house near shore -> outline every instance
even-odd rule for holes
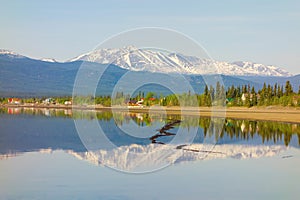
[[[260,99],[260,95],[258,94],[253,94],[243,93],[241,98],[244,103],[247,99],[248,97],[250,100],[251,102],[256,95],[257,100],[258,99]]]
[[[52,98],[48,98],[44,100],[43,99],[43,104],[55,104],[55,100]]]
[[[135,106],[137,102],[136,100],[130,100],[127,102],[128,106]]]
[[[135,103],[139,106],[143,106],[144,100],[144,98],[140,98],[142,99],[138,101]]]
[[[243,93],[241,98],[244,103],[249,96],[249,94],[247,93]],[[250,95],[250,101],[252,97]]]
[[[142,97],[142,99],[138,101],[134,100],[132,100],[128,101],[127,105],[130,107],[143,107],[143,104],[144,100]]]
[[[155,101],[157,99],[155,97],[151,97],[150,96],[149,101]]]
[[[65,100],[64,105],[72,105],[72,101],[66,101]]]
[[[8,103],[11,104],[17,105],[21,104],[21,99],[17,98],[8,98]]]

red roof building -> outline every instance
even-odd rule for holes
[[[9,104],[16,104],[16,105],[21,103],[21,99],[17,98],[9,98],[8,101]]]

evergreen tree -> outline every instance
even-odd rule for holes
[[[215,96],[215,90],[213,86],[211,85],[209,90],[209,94],[210,94],[212,100],[214,100]]]
[[[268,99],[272,97],[272,89],[270,84],[268,84],[267,91],[267,95]]]
[[[236,89],[233,84],[231,87],[229,87],[226,93],[226,97],[229,98],[234,98],[235,97],[235,93]]]
[[[277,83],[275,83],[274,88],[274,96],[277,97]]]
[[[222,84],[221,88],[220,97],[220,99],[224,100],[226,98],[225,93],[225,88]]]
[[[209,92],[208,87],[209,86],[205,85],[204,94],[206,96],[208,96]]]
[[[221,92],[221,86],[219,81],[217,81],[216,85],[215,98],[215,99],[219,100],[217,99],[220,99],[221,95],[220,96]]]
[[[209,106],[211,103],[210,104],[211,100],[211,99],[208,87],[206,84],[204,90],[204,95],[199,99],[201,99],[200,104],[201,102],[201,105],[205,106]]]
[[[244,94],[246,95],[245,106],[250,107],[251,107],[251,101],[250,94],[248,93]]]
[[[243,94],[247,93],[247,88],[245,84],[244,86],[243,84],[242,89]]]
[[[270,84],[268,84],[266,97],[265,104],[267,105],[271,105],[273,93],[273,89]]]
[[[267,87],[265,82],[261,91],[264,98],[266,97]]]
[[[252,86],[251,93],[252,94],[256,94],[256,92],[254,86]]]
[[[260,96],[260,98],[258,104],[260,105],[264,105],[265,103],[267,88],[266,83],[264,83],[263,88],[258,92]]]
[[[248,87],[247,92],[250,93],[251,92],[250,88],[251,88],[250,84],[248,84]]]
[[[277,96],[279,99],[282,95],[281,96],[282,93],[281,88],[282,87],[278,86]]]
[[[234,97],[238,98],[241,97],[241,87],[239,85],[236,90],[236,96]]]
[[[240,105],[241,103],[241,96],[242,96],[241,92],[241,88],[242,87],[238,86],[235,91],[235,96],[234,105]]]
[[[290,83],[290,81],[286,81],[285,90],[285,96],[289,96],[292,95],[293,91],[292,86]]]
[[[230,89],[232,88],[228,87],[226,91],[226,98],[230,98],[232,94]]]
[[[253,86],[251,90],[251,94],[252,100],[251,104],[252,106],[256,106],[257,104],[257,96],[254,86]]]

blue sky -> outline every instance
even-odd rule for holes
[[[272,64],[283,68],[295,74],[300,74],[300,1],[287,0],[283,1],[252,0],[248,1],[218,1],[214,0],[208,1],[187,1],[137,0],[127,1],[123,0],[91,1],[60,0],[44,1],[34,0],[18,1],[12,0],[8,1],[0,0],[0,25],[1,29],[0,36],[0,48],[7,49],[35,58],[51,57],[62,61],[92,50],[100,43],[109,37],[123,31],[140,27],[162,27],[176,30],[190,36],[203,46],[214,59],[222,61],[251,61],[266,64]]]

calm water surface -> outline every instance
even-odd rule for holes
[[[298,188],[300,157],[299,145],[300,131],[300,124],[295,124],[275,122],[202,118],[187,116],[131,113],[122,113],[100,112],[96,114],[84,111],[73,112],[69,110],[25,109],[1,109],[0,117],[0,199],[298,199]],[[73,120],[86,125],[86,131],[95,122],[101,126],[107,137],[115,146],[113,148],[93,139],[92,133],[86,133],[88,137],[82,139],[82,134],[78,134]],[[149,138],[160,134],[158,130],[166,124],[179,120],[183,120],[168,130],[169,136],[158,136],[151,140]],[[88,151],[84,143],[90,140],[96,144],[95,148]],[[178,142],[174,142],[181,131],[183,135]],[[154,148],[158,148],[154,155],[148,152]],[[196,130],[196,135],[188,136]],[[136,174],[131,172],[149,172]]]

